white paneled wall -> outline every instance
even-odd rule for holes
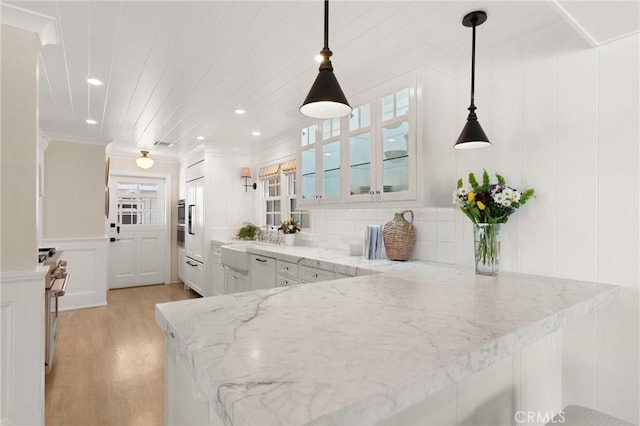
[[[491,149],[474,152],[456,152],[455,164],[435,160],[432,166],[447,174],[452,166],[461,178],[471,171],[478,173],[484,169],[503,174],[515,188],[536,188],[537,197],[512,217],[502,232],[501,268],[507,270],[618,284],[623,287],[616,302],[582,323],[570,327],[563,333],[563,400],[565,404],[578,403],[599,409],[635,423],[639,422],[639,326],[638,303],[639,274],[638,203],[636,196],[639,184],[638,121],[638,39],[636,35],[593,49],[584,49],[578,40],[570,40],[543,54],[514,63],[481,70],[479,87],[486,87],[476,97],[480,120],[493,144]],[[456,213],[456,263],[468,265],[472,263],[471,228],[466,217]],[[458,81],[458,107],[462,112],[468,101],[468,80],[463,78]],[[441,188],[444,195],[451,188]]]
[[[580,404],[595,408],[636,424],[640,422],[639,401],[640,329],[639,306],[640,270],[639,229],[640,160],[639,145],[639,38],[638,34],[592,49],[576,38],[508,64],[480,65],[475,85],[479,120],[493,144],[489,150],[457,151],[451,148],[466,119],[469,96],[469,75],[454,79],[426,71],[423,92],[423,160],[419,167],[423,181],[424,207],[410,207],[416,214],[417,241],[412,258],[473,266],[472,225],[466,216],[450,207],[451,193],[458,178],[466,179],[469,172],[481,173],[483,169],[503,174],[509,184],[519,189],[534,188],[537,195],[502,227],[501,270],[609,283],[623,287],[616,301],[563,331],[561,339],[548,342],[549,350],[562,350],[562,365],[548,364],[561,371],[562,405]],[[313,244],[346,249],[348,243],[361,242],[367,224],[386,224],[402,206],[390,208],[382,204],[373,208],[312,211],[312,235],[307,236]],[[529,385],[557,389],[551,373],[546,383],[537,382],[535,368],[512,372],[514,385],[525,379]],[[528,402],[525,387],[513,406],[544,411],[558,407],[537,399]],[[522,357],[547,357],[546,348],[538,353],[523,351]],[[459,412],[457,422],[464,422],[465,413]],[[549,401],[557,401],[557,395],[550,395]]]

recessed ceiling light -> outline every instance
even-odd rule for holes
[[[97,124],[97,121],[92,119],[87,119],[86,122],[88,124],[93,124],[91,125]]]
[[[260,136],[261,134],[261,132],[259,131],[253,131],[252,134],[254,136]]]
[[[87,81],[90,85],[99,86],[103,85],[104,84],[101,80],[94,78],[88,78]]]
[[[236,108],[235,111],[236,114],[241,115],[245,114],[246,112],[246,110],[241,108]]]
[[[203,140],[206,138],[203,136],[196,136],[196,139],[199,140]]]

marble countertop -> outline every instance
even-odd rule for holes
[[[184,358],[201,390],[217,414],[228,424],[264,424],[345,423],[368,424],[382,421],[452,384],[456,383],[489,366],[508,354],[544,337],[614,299],[618,288],[610,285],[520,274],[504,273],[496,277],[478,276],[473,270],[424,262],[401,262],[379,261],[377,266],[355,257],[351,266],[377,270],[384,273],[302,285],[161,304],[156,306],[156,320],[165,333],[171,349]],[[279,255],[303,259],[307,254],[298,247],[278,247]],[[317,251],[315,261],[338,260],[330,251]],[[263,255],[258,245],[252,248]]]

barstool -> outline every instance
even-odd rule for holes
[[[628,426],[632,426],[632,424],[604,413],[581,406],[575,405],[569,405],[560,413],[553,418],[546,426]]]

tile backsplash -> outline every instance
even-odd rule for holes
[[[405,210],[401,208],[381,208],[379,209],[350,209],[314,210],[311,214],[311,226],[312,232],[300,234],[311,244],[322,247],[348,250],[349,244],[364,243],[364,236],[367,225],[384,225],[394,218],[394,213]],[[416,238],[414,247],[411,257],[413,259],[449,263],[455,263],[455,217],[453,208],[420,207],[411,209],[414,213],[414,225],[416,229]],[[411,215],[405,215],[408,221]]]

